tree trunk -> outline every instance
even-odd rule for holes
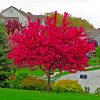
[[[47,91],[50,92],[50,69],[49,67],[48,74],[48,82]]]

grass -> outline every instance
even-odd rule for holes
[[[91,67],[93,68],[89,68],[88,71],[99,70],[100,70],[100,67]]]
[[[60,77],[64,75],[70,74],[70,72],[61,72],[63,73],[59,73],[54,76],[55,77]]]
[[[45,75],[45,72],[39,69],[37,69],[33,71],[29,70],[31,69],[25,68],[20,68],[22,69],[19,69],[16,71],[16,75],[20,74],[27,73],[27,75],[28,75],[31,76],[29,75],[34,76],[41,76]]]
[[[45,75],[45,72],[40,69],[36,69],[36,70],[30,72],[30,70],[28,69],[23,68],[25,69],[21,69],[17,71],[17,75],[19,73],[24,73],[22,72],[26,73],[25,72],[29,74],[29,75],[36,76],[40,76],[38,77],[43,76]],[[53,81],[60,77],[64,75],[70,74],[71,73],[67,71],[65,72],[59,73],[53,76],[51,79]],[[100,68],[100,67],[91,67],[93,68],[89,68],[88,71],[99,70]],[[55,72],[58,72],[58,70],[55,70]]]
[[[55,99],[60,100],[75,100],[73,99],[77,100],[81,100],[79,99],[84,100],[100,100],[100,96],[98,96],[90,94],[85,94],[71,93],[52,93],[42,92],[30,90],[22,90],[12,89],[8,89],[0,88],[0,100],[57,100]]]
[[[92,66],[96,66],[100,64],[99,59],[100,61],[100,58],[97,57],[93,57],[89,59],[89,65]]]
[[[45,74],[45,72],[39,69],[37,69],[33,71],[32,75],[35,76],[44,76]]]

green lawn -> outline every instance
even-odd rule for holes
[[[44,76],[45,74],[45,72],[39,69],[37,69],[33,71],[33,75],[36,76]]]
[[[56,77],[60,77],[64,75],[70,74],[70,72],[61,72],[63,73],[59,73],[54,76]]]
[[[27,73],[29,75],[36,76],[40,76],[38,77],[43,76],[45,75],[45,72],[40,69],[37,69],[33,71],[30,71],[30,70],[26,68],[23,68],[18,70],[17,69],[16,74],[23,73]],[[59,73],[53,76],[55,77],[52,78],[58,78],[64,75],[70,74],[71,73],[67,71],[65,72]],[[89,68],[88,71],[95,70],[99,70],[100,68],[100,67],[91,67],[93,68]],[[55,72],[58,72],[58,70],[55,70]]]
[[[99,70],[100,70],[100,67],[91,67],[93,68],[89,68],[88,71]]]
[[[57,100],[55,99],[60,100],[100,100],[100,96],[98,96],[90,94],[85,94],[71,93],[52,93],[42,92],[30,90],[31,91],[27,90],[23,90],[11,89],[4,89],[0,88],[0,100]]]
[[[32,76],[44,76],[45,74],[45,72],[39,69],[37,69],[33,71],[29,70],[31,69],[25,68],[20,68],[22,69],[17,69],[16,74],[16,75],[20,74],[27,73],[27,75]]]

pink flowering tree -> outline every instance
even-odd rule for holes
[[[46,17],[45,24],[46,25],[41,25],[40,21],[38,19],[37,22],[32,22],[29,20],[28,26],[23,29],[20,33],[20,34],[17,32],[10,36],[9,40],[10,42],[11,52],[8,53],[8,57],[12,59],[13,59],[14,64],[18,65],[18,67],[22,67],[26,66],[30,68],[31,69],[35,70],[37,65],[38,65],[41,70],[45,71],[46,74],[48,78],[48,91],[50,91],[50,73],[55,71],[57,69],[61,72],[65,70],[66,71],[68,71],[72,73],[79,71],[85,70],[85,66],[86,68],[88,65],[88,60],[86,57],[86,53],[90,52],[89,51],[94,49],[93,43],[88,43],[87,40],[88,39],[82,28],[78,29],[77,27],[71,27],[67,21],[66,22],[68,15],[67,13],[64,13],[64,17],[62,21],[62,25],[61,26],[57,26],[56,24],[57,22],[56,18],[57,16],[57,12],[54,13],[56,14],[52,17]]]
[[[7,29],[7,33],[8,35],[12,34],[16,31],[20,31],[25,27],[21,25],[23,24],[19,22],[20,21],[10,19],[10,20],[7,21],[5,25],[6,29]]]

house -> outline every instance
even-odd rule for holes
[[[10,19],[18,20],[21,24],[22,22],[23,27],[25,24],[26,26],[28,21],[27,17],[30,16],[31,21],[34,21],[32,22],[36,21],[37,18],[39,18],[41,23],[42,23],[44,16],[42,15],[33,15],[33,14],[29,12],[27,13],[21,10],[22,9],[17,9],[16,7],[10,6],[10,7],[6,9],[1,12],[1,15],[4,16],[5,20],[5,22]]]
[[[87,30],[85,33],[87,34],[88,38],[96,40],[98,42],[98,46],[100,46],[100,29],[90,29],[92,30]]]
[[[20,21],[18,22],[22,23],[23,27],[25,25],[27,25],[28,21],[27,16],[30,16],[31,21],[33,21],[33,22],[37,20],[37,18],[40,19],[41,24],[45,25],[44,20],[45,20],[45,16],[43,15],[34,15],[30,12],[27,12],[27,13],[21,10],[22,9],[18,9],[15,7],[11,6],[1,12],[0,15],[0,21],[5,22],[10,19],[14,19]],[[86,33],[88,36],[88,38],[92,38],[98,42],[98,46],[100,46],[100,29],[90,29],[92,30],[87,30]]]
[[[1,14],[0,15],[0,22],[4,22],[5,21],[5,17]]]

